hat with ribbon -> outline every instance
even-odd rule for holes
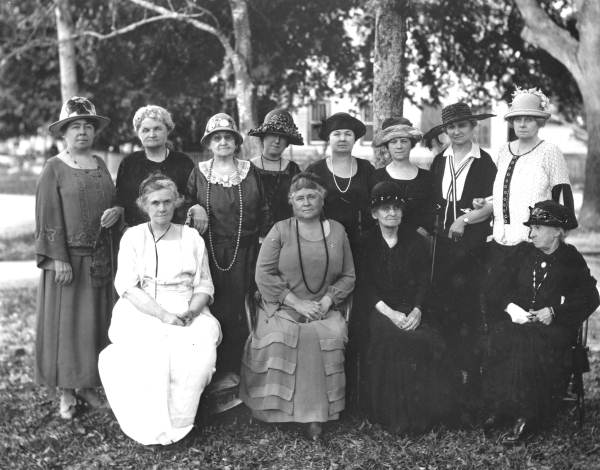
[[[407,201],[401,197],[401,191],[399,186],[395,181],[386,180],[378,183],[372,188],[370,201],[371,209],[375,209],[383,204],[394,203],[400,206],[404,210],[406,207]]]
[[[353,131],[355,136],[355,140],[357,140],[366,134],[366,128],[363,122],[347,113],[343,112],[339,112],[332,115],[325,119],[321,126],[319,133],[319,138],[323,140],[328,140],[329,134],[335,130],[344,129],[349,129]]]
[[[496,115],[489,113],[475,114],[474,115],[469,105],[463,102],[459,102],[450,105],[443,108],[441,113],[442,117],[442,124],[436,126],[429,130],[423,137],[426,141],[443,132],[445,127],[453,123],[464,121],[476,121],[490,118]]]
[[[84,119],[93,121],[96,128],[97,133],[110,123],[110,119],[106,117],[97,114],[94,104],[88,99],[84,97],[73,96],[64,103],[61,109],[59,120],[49,125],[49,132],[58,138],[66,125],[75,120]]]
[[[289,144],[296,145],[304,145],[303,139],[289,112],[284,109],[275,109],[266,114],[262,124],[256,128],[252,129],[248,132],[249,136],[263,137],[268,134],[278,135],[286,138]]]
[[[570,230],[575,229],[578,225],[576,218],[570,209],[552,200],[545,200],[537,203],[532,207],[529,208],[530,212],[529,219],[523,224],[527,226],[536,225],[556,227],[562,228],[566,230]]]
[[[505,121],[517,116],[531,116],[547,119],[552,115],[547,110],[549,106],[549,100],[544,93],[537,89],[533,88],[525,90],[518,88],[513,94],[513,99],[508,112],[504,117]]]
[[[204,134],[200,142],[204,147],[208,144],[211,135],[217,132],[225,131],[233,134],[237,145],[241,145],[243,141],[243,137],[238,130],[235,122],[232,117],[225,113],[217,113],[210,118],[207,123]]]
[[[383,121],[381,130],[377,132],[373,139],[372,146],[375,147],[381,147],[394,139],[403,137],[411,140],[413,146],[420,141],[423,135],[420,130],[412,126],[412,124],[407,118],[389,118]]]

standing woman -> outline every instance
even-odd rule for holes
[[[433,202],[437,211],[435,224],[437,233],[433,283],[435,307],[442,332],[447,340],[454,361],[461,373],[463,384],[475,384],[479,368],[474,349],[480,323],[478,280],[483,270],[481,263],[486,239],[491,230],[489,224],[491,208],[474,209],[474,199],[489,197],[492,193],[492,187],[496,173],[496,168],[489,154],[483,150],[473,140],[477,121],[494,116],[490,114],[474,114],[466,103],[456,103],[442,109],[442,125],[452,144],[436,156],[431,166]]]
[[[251,160],[261,180],[264,190],[265,201],[269,209],[271,225],[265,227],[266,232],[261,235],[265,235],[274,223],[290,217],[292,213],[288,200],[288,193],[290,184],[293,177],[301,171],[295,162],[283,158],[282,154],[288,145],[303,145],[303,139],[296,126],[289,112],[283,109],[274,109],[267,114],[262,125],[249,131],[248,135],[261,138],[263,150],[261,155]]]
[[[397,183],[401,198],[405,201],[406,206],[403,215],[403,225],[414,227],[421,235],[426,235],[431,222],[431,177],[429,171],[419,168],[410,161],[410,153],[412,149],[422,138],[421,131],[413,127],[409,119],[402,118],[388,118],[383,122],[381,131],[377,133],[373,141],[373,145],[384,157],[385,166],[374,171],[373,180],[373,185],[382,181],[393,181]]]
[[[184,194],[189,176],[194,166],[193,162],[186,154],[172,150],[167,147],[168,135],[174,130],[174,124],[170,113],[164,108],[154,105],[149,105],[139,108],[136,112],[133,119],[133,127],[144,149],[140,151],[133,152],[122,160],[118,170],[116,182],[117,196],[117,202],[124,212],[124,218],[127,225],[134,226],[148,220],[148,216],[137,205],[138,192],[141,182],[153,173],[160,173],[169,177],[176,183],[178,191]],[[173,221],[177,223],[183,223],[186,218],[185,208],[181,207],[176,210]]]
[[[538,134],[550,116],[548,110],[549,100],[541,91],[534,89],[524,90],[518,89],[515,93],[508,113],[504,117],[514,129],[517,140],[508,143],[500,150],[497,160],[498,173],[493,186],[493,213],[494,217],[493,232],[494,243],[490,246],[487,282],[494,284],[504,279],[504,268],[510,269],[509,265],[513,263],[517,244],[528,240],[528,228],[522,224],[528,220],[529,208],[539,201],[552,199],[558,203],[562,195],[564,205],[574,213],[573,199],[566,162],[559,148],[554,144],[541,139]]]
[[[268,212],[264,203],[262,187],[258,175],[249,161],[237,158],[243,139],[231,117],[223,112],[209,118],[201,143],[209,147],[213,155],[210,160],[199,163],[191,173],[187,187],[187,196],[195,205],[187,211],[197,229],[203,232],[209,252],[210,268],[215,289],[213,313],[220,323],[223,331],[223,339],[218,349],[217,364],[217,381],[229,377],[237,384],[243,347],[248,331],[245,320],[244,299],[253,280],[258,247],[259,234],[268,217]],[[198,224],[203,213],[208,214],[208,224]]]
[[[39,180],[36,191],[36,254],[38,267],[42,269],[37,301],[36,358],[36,381],[40,384],[60,389],[60,417],[71,420],[76,411],[78,396],[93,407],[103,405],[94,389],[100,385],[97,365],[99,352],[108,342],[107,333],[112,305],[112,266],[109,228],[119,221],[121,212],[114,206],[115,190],[111,177],[102,159],[93,154],[92,147],[96,134],[110,122],[108,118],[97,115],[94,105],[87,98],[73,97],[63,105],[59,120],[48,127],[55,136],[63,136],[66,149],[47,161]]]
[[[324,209],[326,217],[334,219],[343,225],[348,235],[351,247],[355,249],[362,231],[373,224],[369,212],[369,197],[374,169],[369,161],[352,156],[352,150],[356,141],[362,137],[366,131],[365,125],[361,121],[346,113],[336,113],[326,119],[320,131],[319,137],[327,141],[331,148],[331,156],[317,162],[308,167],[307,171],[315,173],[322,181],[327,192]]]

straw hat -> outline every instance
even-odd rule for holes
[[[60,136],[65,126],[71,122],[80,119],[85,119],[93,121],[96,128],[96,132],[100,131],[110,123],[110,119],[103,116],[97,115],[95,106],[90,100],[84,97],[73,96],[62,105],[59,120],[49,125],[49,131],[56,137]]]
[[[276,109],[271,111],[266,115],[262,124],[256,128],[252,129],[248,132],[249,136],[263,137],[267,134],[272,134],[281,136],[286,138],[289,144],[296,145],[304,145],[303,139],[289,112],[283,109]]]
[[[436,126],[429,130],[423,137],[426,141],[438,135],[443,132],[445,127],[453,123],[464,121],[476,121],[490,118],[495,116],[495,114],[488,113],[478,114],[473,114],[473,113],[469,105],[463,102],[457,102],[459,103],[452,104],[442,109],[442,124]]]
[[[533,88],[527,90],[517,89],[513,95],[513,99],[508,112],[504,117],[505,120],[518,116],[530,116],[548,119],[551,115],[547,110],[549,103],[548,97],[539,90]]]

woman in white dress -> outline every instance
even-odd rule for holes
[[[126,231],[121,242],[115,286],[121,298],[114,307],[109,336],[112,343],[100,353],[99,370],[109,403],[124,433],[144,445],[158,444],[167,445],[182,439],[192,429],[201,393],[210,381],[215,369],[216,349],[221,337],[219,324],[207,307],[212,302],[214,290],[204,243],[196,230],[186,226],[171,223],[174,211],[181,202],[175,183],[165,175],[150,175],[140,186],[139,206],[148,213],[150,221],[133,227]]]

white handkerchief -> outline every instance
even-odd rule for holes
[[[519,324],[525,323],[529,321],[529,313],[519,306],[513,303],[509,303],[505,309],[506,312],[510,315],[512,322]]]

